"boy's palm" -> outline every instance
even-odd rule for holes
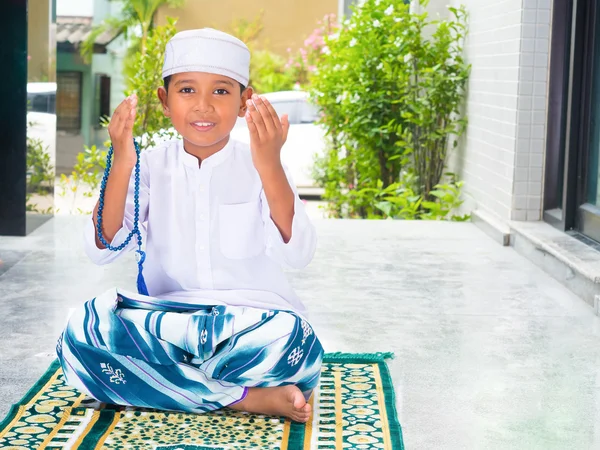
[[[123,101],[116,109],[109,123],[108,130],[113,148],[115,162],[125,163],[129,165],[136,165],[137,157],[133,140],[133,129],[136,113],[137,97],[134,94]]]
[[[248,100],[248,111],[245,115],[250,133],[250,144],[254,165],[259,172],[279,167],[281,164],[280,152],[283,145],[287,139],[289,128],[289,120],[287,115],[283,115],[280,120],[273,106],[263,97],[253,96],[253,100]]]

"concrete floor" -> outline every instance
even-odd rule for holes
[[[390,363],[397,393],[398,409],[407,449],[599,449],[600,441],[600,321],[586,304],[515,252],[493,242],[471,224],[399,222],[316,221],[321,241],[315,261],[305,271],[290,273],[294,285],[312,312],[312,321],[328,351],[364,352],[393,351],[397,356]],[[113,266],[95,267],[87,260],[80,246],[81,217],[58,217],[25,238],[0,238],[0,336],[0,416],[4,416],[12,402],[16,402],[43,372],[52,359],[56,337],[63,326],[69,309],[115,285],[133,290],[136,267],[132,256]]]

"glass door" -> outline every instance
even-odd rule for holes
[[[586,63],[589,68],[588,72],[587,90],[587,95],[584,94],[584,102],[588,104],[584,115],[584,126],[582,130],[588,139],[582,139],[581,156],[579,166],[578,188],[579,205],[577,217],[577,227],[579,232],[595,240],[600,242],[600,28],[600,8],[595,7],[589,29],[588,38],[588,47],[589,51]]]

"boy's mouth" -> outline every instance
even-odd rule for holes
[[[211,122],[203,122],[197,121],[199,122],[195,122],[191,123],[191,126],[198,131],[203,132],[209,131],[213,128],[214,128],[216,124]]]

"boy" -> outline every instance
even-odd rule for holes
[[[248,88],[250,52],[240,40],[213,29],[179,32],[167,45],[163,72],[164,86],[157,91],[165,113],[183,139],[165,143],[141,153],[138,175],[134,169],[137,161],[132,132],[136,111],[136,96],[129,97],[116,109],[108,128],[115,154],[105,191],[84,231],[87,255],[97,264],[108,264],[136,245],[131,241],[122,251],[110,252],[101,241],[117,247],[134,228],[133,219],[137,211],[146,245],[145,278],[149,297],[114,289],[88,302],[72,316],[56,347],[68,383],[102,402],[166,410],[205,412],[226,407],[261,414],[284,416],[305,423],[312,412],[307,400],[318,383],[323,348],[304,316],[305,310],[289,285],[280,265],[301,269],[311,261],[316,247],[316,233],[279,158],[290,124],[285,116],[280,120],[271,105]],[[250,148],[228,138],[238,116],[246,118],[251,136]],[[101,211],[101,240],[96,232],[99,204]],[[139,180],[139,199],[134,203],[133,185]]]

